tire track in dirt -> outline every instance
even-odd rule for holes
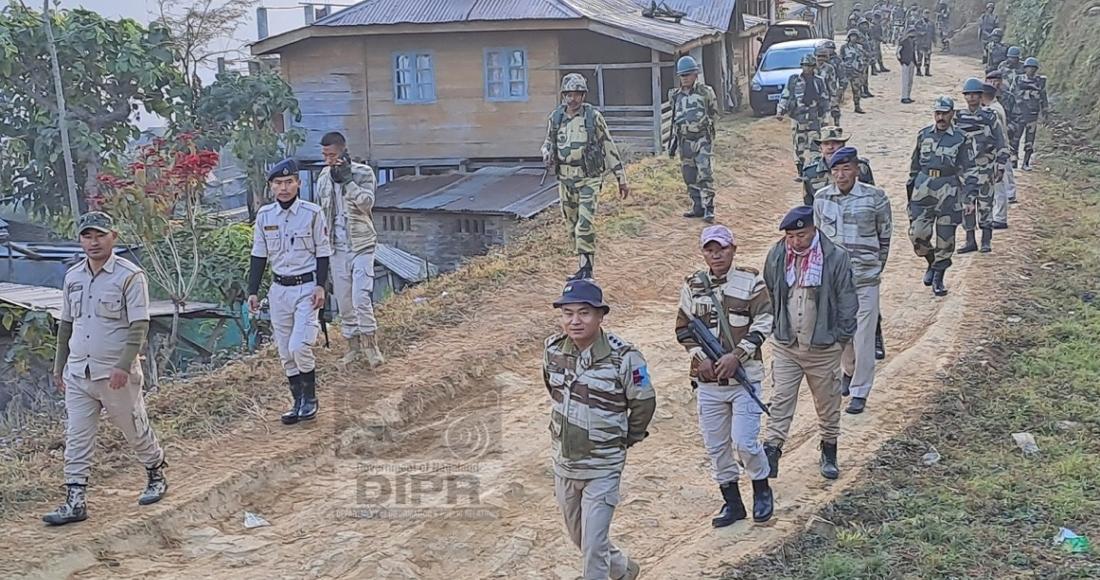
[[[548,307],[569,264],[560,259],[496,294],[461,327],[442,330],[361,384],[327,398],[340,401],[341,416],[298,430],[244,430],[231,440],[187,453],[189,464],[175,469],[171,499],[151,510],[132,507],[131,489],[140,486],[134,478],[119,478],[93,496],[96,524],[55,530],[20,521],[0,543],[18,567],[52,577],[74,573],[79,577],[253,578],[258,575],[293,578],[574,578],[578,555],[565,539],[553,497],[546,426],[548,407],[538,368],[542,337],[551,332],[553,319]],[[719,577],[725,568],[800,529],[810,514],[858,480],[860,469],[884,441],[913,419],[940,385],[935,375],[979,334],[981,308],[989,296],[993,262],[1023,258],[1002,240],[1021,237],[1018,205],[1008,235],[998,232],[993,257],[963,256],[949,274],[950,296],[936,301],[919,281],[924,263],[913,256],[905,236],[904,187],[912,138],[932,117],[926,105],[937,92],[954,94],[961,79],[978,68],[972,60],[941,56],[931,84],[916,85],[918,104],[896,111],[897,72],[875,78],[876,99],[865,101],[868,115],[845,113],[844,122],[893,200],[896,227],[893,255],[884,280],[882,300],[889,355],[880,367],[867,414],[842,418],[841,479],[827,484],[817,473],[816,420],[805,388],[776,487],[777,514],[766,526],[743,522],[716,532],[708,523],[719,502],[697,431],[693,396],[684,376],[686,360],[671,331],[675,301],[682,277],[698,265],[695,247],[699,226],[674,217],[654,219],[631,243],[602,247],[598,274],[614,307],[609,328],[639,345],[649,360],[660,401],[649,439],[631,451],[612,537],[642,564],[645,578]],[[452,460],[441,434],[457,414],[495,426],[503,445],[478,461],[482,497],[489,519],[366,519],[345,514],[360,493],[361,461]],[[719,159],[719,218],[737,231],[741,264],[758,265],[776,237],[777,218],[802,195],[791,179],[792,163],[787,125],[763,118],[742,129],[735,146],[723,135],[718,153],[737,160]],[[243,508],[262,514],[274,525],[247,532],[240,526]]]

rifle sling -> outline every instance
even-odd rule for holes
[[[736,346],[733,339],[733,333],[729,323],[728,314],[725,310],[724,304],[716,293],[707,273],[701,271],[696,273],[696,278],[701,282],[710,298],[718,311],[717,316],[720,334],[730,346],[732,353]]]

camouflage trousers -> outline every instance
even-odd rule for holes
[[[792,121],[792,131],[795,161],[798,172],[800,175],[805,165],[813,162],[813,160],[820,156],[820,145],[815,141],[820,135],[821,122],[809,123],[804,123],[796,121]]]
[[[694,206],[700,208],[713,208],[715,192],[714,188],[712,162],[712,140],[705,136],[697,139],[681,139],[678,144],[680,155],[682,175]]]
[[[964,213],[963,218],[963,225],[964,231],[973,231],[978,227],[985,229],[991,227],[994,201],[994,193],[992,180],[993,176],[992,172],[980,172],[978,176],[978,193],[974,202],[975,210],[968,214]]]
[[[908,211],[910,222],[909,235],[915,254],[926,259],[934,270],[945,270],[951,266],[955,247],[955,234],[960,221],[958,205],[958,186],[954,184],[944,184],[934,189],[926,185],[915,190],[908,204]]]
[[[561,208],[570,244],[577,254],[595,254],[596,246],[596,236],[594,222],[597,209],[598,197],[602,184],[603,178],[575,178],[559,177],[559,192]]]
[[[916,53],[917,69],[919,72],[922,66],[925,73],[928,74],[930,69],[930,62],[932,50],[932,46],[928,46],[926,47],[916,47]]]
[[[1034,152],[1034,145],[1038,122],[1037,120],[1024,123],[1021,132],[1023,142],[1023,146],[1025,154],[1029,155]]]
[[[860,107],[860,104],[864,87],[864,80],[861,75],[857,75],[848,78],[845,84],[840,87],[839,94],[838,104],[843,101],[846,94],[850,88],[853,99],[853,103],[856,108]]]

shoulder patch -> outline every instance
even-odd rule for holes
[[[628,350],[632,348],[631,344],[625,341],[616,335],[611,333],[607,333],[608,342],[613,349],[619,351],[624,350]]]
[[[734,270],[747,273],[753,275],[754,277],[760,273],[757,269],[751,267],[745,266],[735,266]]]
[[[562,333],[557,333],[550,336],[545,340],[544,345],[547,348],[559,343],[566,338],[566,335]]]
[[[651,388],[652,384],[651,379],[646,365],[642,365],[632,370],[632,380],[635,386],[641,389]]]

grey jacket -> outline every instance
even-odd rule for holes
[[[811,342],[813,348],[827,348],[838,342],[847,342],[854,336],[856,329],[856,318],[858,310],[858,300],[853,280],[850,258],[845,250],[832,242],[824,235],[820,233],[820,242],[824,259],[821,284],[816,291],[817,318]],[[765,260],[764,280],[772,299],[773,317],[773,340],[786,347],[795,343],[795,334],[790,325],[787,311],[789,287],[786,281],[785,260],[787,249],[785,240],[780,239],[769,252]]]

